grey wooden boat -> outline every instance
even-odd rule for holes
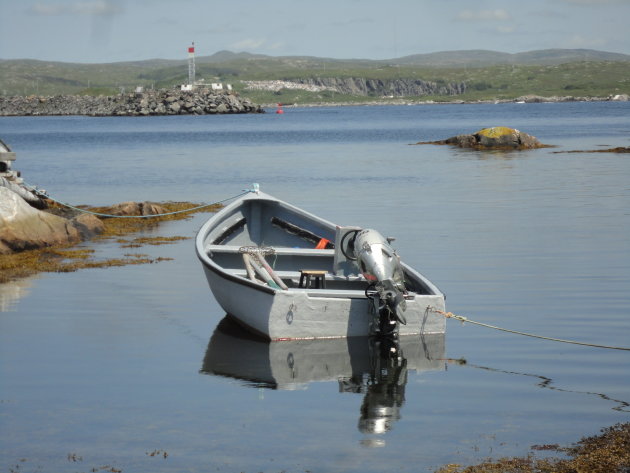
[[[444,296],[437,287],[421,274],[402,262],[386,240],[373,230],[339,226],[283,201],[262,192],[255,186],[253,190],[240,197],[216,213],[201,227],[196,238],[196,250],[214,297],[225,311],[250,330],[272,340],[337,338],[385,334],[401,335],[445,332],[445,318],[429,309],[445,310]]]

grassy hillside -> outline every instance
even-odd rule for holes
[[[333,91],[311,92],[282,89],[277,92],[245,90],[244,80],[289,80],[315,78],[356,78],[390,80],[401,79],[419,79],[441,83],[465,82],[468,90],[464,95],[409,97],[405,99],[449,100],[509,99],[529,94],[545,96],[607,96],[613,94],[630,94],[630,56],[586,50],[546,50],[515,54],[498,53],[489,51],[456,51],[413,56],[385,61],[357,60],[339,60],[309,57],[274,57],[242,53],[236,54],[224,51],[208,57],[199,57],[196,61],[197,77],[210,82],[230,83],[238,91],[259,103],[282,102],[289,103],[371,101],[376,97],[345,96]],[[172,87],[187,81],[187,61],[154,60],[101,64],[77,64],[24,60],[0,61],[0,95],[114,94],[132,91],[138,86],[158,88]]]

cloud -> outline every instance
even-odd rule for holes
[[[110,0],[93,0],[91,1],[79,1],[71,3],[67,3],[49,4],[41,2],[36,3],[28,9],[28,13],[38,16],[80,15],[99,16],[112,16],[122,13],[123,9],[116,3]]]
[[[517,29],[513,26],[503,25],[496,27],[496,31],[499,33],[506,34],[510,34],[515,32],[516,30]]]
[[[272,43],[265,39],[253,39],[249,38],[238,41],[229,45],[228,49],[232,50],[241,51],[268,51],[277,50],[281,49],[285,47],[285,43],[281,42],[274,42]]]
[[[256,50],[260,49],[265,45],[266,41],[262,39],[245,39],[232,44],[231,43],[230,47],[237,50]]]
[[[504,21],[512,19],[509,12],[503,9],[497,9],[493,10],[463,10],[458,13],[456,17],[457,20],[466,21]]]
[[[630,4],[630,0],[561,0],[567,3],[576,5],[580,5],[591,6],[589,5],[597,6],[609,4],[611,5],[616,4]]]
[[[575,34],[563,42],[563,46],[567,48],[576,48],[580,49],[585,48],[597,48],[606,45],[606,41],[601,38],[589,38],[582,36],[578,34]]]

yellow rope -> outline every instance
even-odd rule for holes
[[[541,339],[558,342],[592,347],[609,349],[630,351],[630,347],[620,347],[594,344],[570,340],[548,337],[512,330],[499,327],[472,320],[466,317],[454,314],[451,312],[445,312],[429,306],[426,310],[443,315],[447,318],[451,318],[465,322],[505,332],[531,337]]]

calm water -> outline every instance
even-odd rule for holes
[[[108,465],[129,472],[429,471],[443,464],[475,462],[490,456],[527,455],[534,444],[568,444],[618,422],[630,422],[630,353],[535,340],[449,320],[445,340],[413,340],[401,348],[406,364],[393,379],[370,379],[370,369],[387,361],[372,357],[367,341],[281,345],[251,340],[221,323],[224,315],[209,292],[190,239],[171,245],[131,250],[175,259],[157,264],[44,275],[0,288],[0,471],[85,472]],[[630,157],[620,154],[553,154],[557,151],[630,145],[630,103],[577,103],[287,109],[284,115],[124,118],[0,118],[0,137],[17,152],[16,166],[28,182],[46,189],[53,197],[75,204],[108,204],[128,200],[211,202],[235,195],[255,181],[270,193],[338,223],[373,227],[397,238],[395,245],[405,260],[425,274],[447,294],[447,309],[475,320],[512,329],[606,345],[630,346]],[[498,124],[518,128],[557,148],[509,153],[472,152],[439,146],[408,146]],[[147,234],[192,237],[207,216],[199,215],[190,220],[165,224]],[[380,405],[395,413],[380,433],[371,433],[365,411]],[[129,253],[116,242],[89,243],[104,257]],[[448,360],[464,358],[465,366]]]

